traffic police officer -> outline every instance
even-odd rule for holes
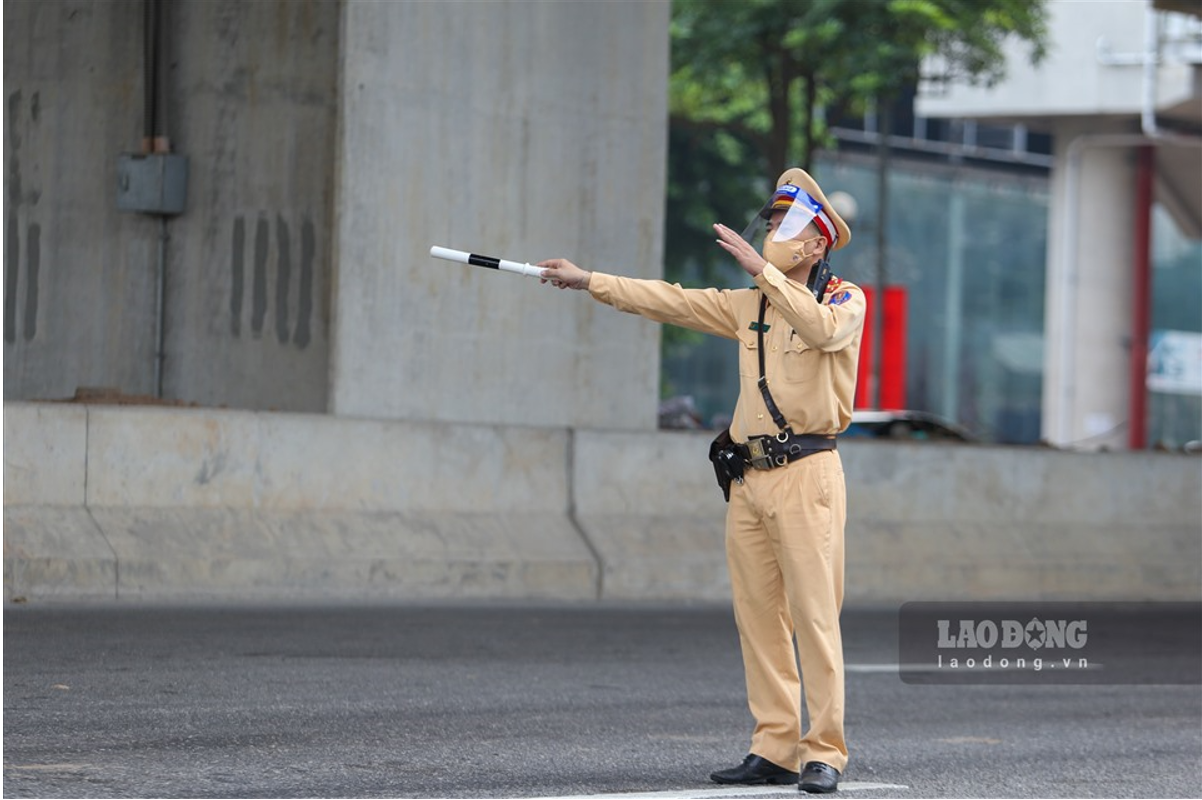
[[[544,283],[589,291],[594,298],[620,310],[738,341],[741,388],[729,432],[729,450],[738,467],[729,491],[726,542],[735,616],[741,642],[749,707],[756,722],[748,754],[740,765],[711,774],[715,782],[740,784],[795,783],[808,792],[834,792],[848,758],[844,735],[844,678],[839,616],[843,595],[845,500],[844,474],[833,438],[850,424],[866,301],[858,286],[826,275],[826,256],[849,242],[849,228],[809,173],[795,167],[780,175],[775,193],[743,236],[722,224],[714,224],[718,242],[754,280],[754,289],[685,289],[678,285],[587,271],[562,258],[540,262]],[[802,677],[810,725],[803,735],[801,711]],[[765,235],[761,252],[755,249],[757,224]]]

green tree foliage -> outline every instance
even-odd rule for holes
[[[713,283],[722,252],[714,246],[710,224],[718,220],[739,228],[769,190],[769,180],[791,165],[810,166],[813,153],[827,142],[824,118],[862,112],[874,103],[885,103],[922,79],[992,83],[1004,75],[1003,43],[1012,35],[1030,44],[1033,61],[1043,58],[1046,46],[1045,0],[672,0],[668,202],[666,240],[668,274],[674,279]],[[919,76],[924,63],[937,65],[938,75]]]

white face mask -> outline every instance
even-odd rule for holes
[[[765,240],[762,251],[766,260],[783,272],[788,272],[819,252],[820,247],[810,248],[811,243],[821,242],[825,241],[825,236],[819,235],[808,239],[798,240],[776,241],[774,237],[770,235]]]

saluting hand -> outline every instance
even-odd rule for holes
[[[718,236],[717,244],[732,255],[740,266],[751,276],[755,277],[761,274],[767,263],[763,256],[739,234],[732,229],[720,223],[715,223],[713,227]]]
[[[566,259],[558,258],[538,262],[536,266],[545,268],[541,274],[540,282],[545,283],[549,282],[554,286],[561,289],[572,288],[570,289],[584,290],[588,289],[591,272],[583,269]]]

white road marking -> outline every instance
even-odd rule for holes
[[[1024,672],[1039,671],[1028,669],[1025,665],[1011,664],[1004,666],[979,667],[934,663],[920,663],[903,664],[894,663],[862,664],[845,664],[844,669],[846,673],[899,673],[903,670],[908,673],[925,672],[936,672],[949,675],[982,674],[989,674],[1005,672]],[[1096,670],[1103,669],[1105,665],[1095,662],[1090,662],[1083,666],[1069,667],[1074,671]],[[1045,670],[1057,668],[1058,662],[1045,659],[1041,667]]]
[[[850,673],[900,673],[903,669],[908,672],[936,671],[947,672],[952,670],[942,669],[937,664],[921,663],[903,664],[895,663],[885,663],[883,664],[845,664],[844,671]],[[969,670],[960,670],[964,673]]]
[[[769,798],[781,796],[798,797],[812,796],[798,791],[797,785],[784,785],[780,786],[727,786],[686,790],[618,793],[535,798],[527,800],[705,800],[725,798]],[[909,786],[887,783],[848,781],[840,781],[837,791],[904,790]]]

